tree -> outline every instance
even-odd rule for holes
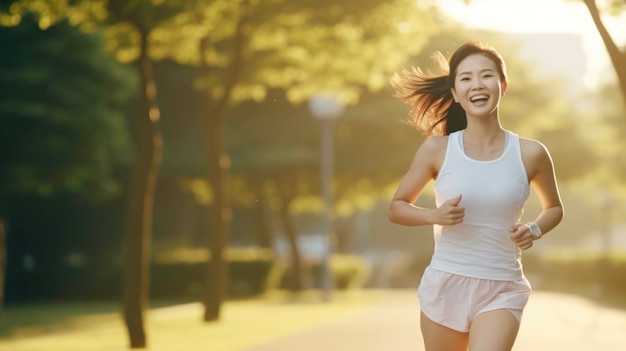
[[[622,102],[626,108],[626,48],[620,49],[602,21],[600,10],[597,5],[595,0],[583,0],[601,37],[617,75],[619,85],[621,92]],[[620,13],[626,9],[626,1],[622,0],[610,0],[610,10],[614,13]]]
[[[245,1],[190,2],[187,8],[188,12],[181,14],[155,32],[155,38],[165,50],[155,52],[155,56],[202,67],[205,74],[198,85],[206,100],[206,115],[211,135],[208,146],[210,158],[210,183],[216,197],[209,218],[213,219],[211,237],[211,281],[216,285],[207,289],[204,320],[218,320],[226,276],[226,265],[222,254],[227,238],[231,212],[227,195],[230,160],[224,144],[223,128],[229,104],[248,99],[263,101],[268,88],[286,88],[288,99],[295,104],[321,92],[332,92],[348,102],[356,102],[363,88],[377,89],[386,84],[389,71],[397,69],[406,55],[416,52],[434,29],[426,12],[417,8],[413,1],[403,0],[382,3],[378,1],[297,1],[293,0]],[[189,48],[199,48],[195,53]]]
[[[149,256],[154,192],[162,151],[162,140],[159,128],[160,115],[158,106],[156,85],[153,78],[152,63],[149,55],[152,31],[162,21],[174,15],[183,1],[160,1],[142,0],[129,2],[121,0],[74,1],[62,0],[53,2],[42,0],[13,0],[11,5],[0,14],[0,25],[17,25],[23,13],[31,13],[37,16],[40,27],[44,29],[61,20],[68,19],[68,23],[79,26],[86,31],[92,31],[100,26],[107,26],[108,46],[115,51],[119,60],[129,62],[135,60],[140,79],[140,111],[137,119],[135,141],[135,160],[131,175],[128,223],[127,255],[125,272],[124,315],[132,348],[146,347],[146,339],[143,320],[143,314],[147,301],[149,282]]]
[[[17,27],[0,27],[0,39],[12,54],[0,56],[0,149],[5,150],[0,162],[0,301],[2,301],[6,249],[7,211],[18,197],[30,196],[49,197],[59,194],[71,194],[93,201],[104,201],[119,193],[120,185],[112,173],[122,165],[128,165],[129,143],[125,118],[121,112],[123,105],[135,91],[131,88],[136,82],[133,75],[104,51],[105,38],[102,33],[85,34],[63,21],[43,32],[32,17],[28,16]]]
[[[121,0],[110,0],[107,5],[109,10],[115,15],[121,27],[127,24],[132,29],[124,34],[134,34],[138,51],[136,63],[141,79],[141,106],[138,121],[136,140],[136,158],[131,177],[128,232],[124,286],[124,315],[130,341],[131,348],[144,348],[147,344],[143,313],[147,305],[149,287],[149,267],[153,204],[158,171],[162,156],[162,138],[159,128],[160,113],[158,104],[156,87],[151,59],[149,55],[150,35],[159,22],[173,13],[168,5],[160,6],[148,1],[128,2]]]

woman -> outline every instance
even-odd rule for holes
[[[434,225],[435,249],[430,264],[425,271],[418,290],[421,313],[421,327],[426,351],[446,350],[495,351],[511,350],[518,331],[523,309],[527,302],[531,288],[522,271],[521,251],[532,247],[533,243],[555,227],[562,219],[563,209],[554,174],[552,161],[547,149],[538,141],[520,137],[500,126],[499,104],[508,87],[505,63],[499,53],[491,47],[476,43],[468,43],[457,49],[448,62],[438,53],[435,57],[448,74],[440,76],[427,76],[417,69],[395,77],[396,96],[411,105],[414,125],[428,136],[416,153],[390,204],[389,219],[394,223],[406,226]],[[519,223],[531,186],[538,196],[543,209],[534,222]],[[434,180],[436,208],[421,208],[413,204],[430,180]]]

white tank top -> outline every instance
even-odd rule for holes
[[[443,203],[462,194],[462,198],[459,205],[465,207],[465,217],[462,223],[450,226],[434,225],[435,250],[431,262],[431,267],[441,271],[476,278],[507,281],[523,279],[521,260],[521,250],[511,241],[509,228],[520,220],[524,206],[529,195],[529,184],[527,174],[522,159],[518,135],[505,130],[506,140],[503,152],[497,159],[486,161],[474,160],[465,154],[463,143],[463,130],[450,134],[445,158],[434,186],[437,208]]]

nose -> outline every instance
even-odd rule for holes
[[[484,86],[484,85],[481,78],[472,80],[471,90],[479,90],[483,88]]]

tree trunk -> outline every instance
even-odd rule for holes
[[[254,211],[255,225],[257,240],[258,245],[263,248],[272,249],[273,247],[273,241],[272,234],[268,217],[268,211],[262,189],[262,183],[258,182],[258,183],[253,184],[256,200],[253,211]]]
[[[288,289],[292,291],[297,292],[304,290],[304,276],[301,253],[298,244],[298,232],[294,223],[289,209],[292,199],[283,197],[283,202],[279,213],[283,229],[289,244],[291,255],[291,264],[289,271]]]
[[[228,240],[230,223],[232,218],[232,211],[230,207],[228,189],[228,174],[230,167],[230,160],[226,150],[224,139],[224,117],[214,116],[210,123],[207,147],[209,151],[210,173],[210,181],[214,194],[214,202],[212,206],[208,206],[208,213],[207,217],[210,221],[209,245],[211,257],[208,267],[207,281],[205,283],[206,290],[204,304],[205,308],[204,321],[218,320],[220,316],[221,304],[228,287],[228,265],[224,256]]]
[[[140,48],[139,67],[142,85],[141,113],[137,128],[136,159],[131,178],[128,221],[128,231],[124,291],[124,318],[130,341],[130,348],[144,348],[147,346],[143,312],[147,306],[149,288],[149,263],[152,226],[152,219],[154,195],[157,178],[157,172],[160,165],[162,152],[162,138],[158,128],[159,118],[156,89],[152,68],[152,64],[148,56],[148,32],[140,30]]]
[[[626,52],[621,51],[612,38],[601,19],[598,7],[597,6],[595,0],[584,0],[584,2],[587,7],[597,29],[604,43],[618,78],[618,82],[622,93],[622,101],[626,111]]]
[[[239,78],[243,64],[243,53],[246,36],[245,27],[248,21],[250,13],[250,4],[248,0],[242,0],[240,4],[240,13],[233,45],[233,53],[224,87],[224,93],[213,107],[211,103],[212,94],[207,94],[204,99],[205,103],[204,112],[208,122],[208,139],[206,145],[209,157],[209,181],[214,192],[214,205],[208,207],[207,220],[210,220],[209,250],[212,254],[208,265],[205,283],[204,305],[205,309],[203,318],[205,322],[219,320],[221,305],[228,286],[228,267],[224,254],[227,247],[232,211],[229,201],[229,183],[230,159],[226,148],[225,137],[226,114],[231,93]],[[211,44],[210,39],[207,37],[200,41],[199,50],[202,75],[208,80],[211,74],[211,69],[206,56]]]
[[[4,308],[4,303],[5,283],[6,279],[7,255],[6,223],[6,219],[0,216],[0,320],[2,320]]]

